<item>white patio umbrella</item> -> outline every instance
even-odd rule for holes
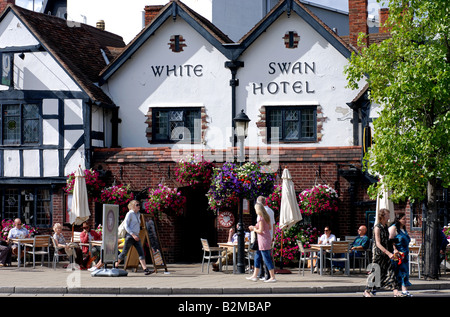
[[[282,176],[282,191],[280,209],[280,214],[279,227],[283,230],[287,230],[298,222],[302,220],[302,217],[297,200],[293,182],[290,173],[287,168],[284,168]]]
[[[91,215],[89,209],[88,197],[85,178],[85,174],[80,165],[75,173],[75,179],[73,193],[72,204],[72,208],[69,214],[69,221],[72,225],[72,241],[73,239],[73,233],[74,225],[79,225],[88,220]]]
[[[382,186],[382,190],[381,195],[378,195],[376,201],[376,206],[375,225],[378,221],[378,216],[379,210],[384,209],[388,209],[390,212],[390,223],[393,223],[394,217],[394,204],[392,200],[390,198],[391,191],[386,189],[383,183]],[[382,182],[382,178],[380,176],[380,182]]]
[[[290,228],[298,222],[302,220],[302,217],[297,200],[293,181],[289,171],[285,168],[282,175],[282,191],[281,198],[280,211],[279,226],[282,232],[281,249],[281,260],[283,257],[283,250],[284,230],[288,230]],[[290,273],[290,270],[282,270],[283,261],[281,261],[281,268],[276,273]]]

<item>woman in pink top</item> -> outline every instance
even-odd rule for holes
[[[270,279],[264,281],[264,282],[271,283],[276,282],[272,257],[271,253],[272,243],[272,237],[270,231],[270,218],[264,207],[260,202],[255,205],[255,210],[258,217],[257,220],[257,224],[254,226],[249,226],[249,230],[254,232],[258,234],[258,249],[255,254],[254,262],[255,268],[253,275],[246,278],[252,281],[257,281],[260,268],[261,264],[261,256],[265,264],[266,264],[270,274]]]

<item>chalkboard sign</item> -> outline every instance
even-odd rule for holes
[[[158,268],[164,268],[167,273],[167,267],[160,241],[159,235],[156,224],[155,219],[151,215],[147,215],[141,214],[141,221],[139,237],[143,248],[145,252],[149,252],[151,257],[154,268],[154,272],[156,273]],[[133,268],[137,270],[139,263],[139,257],[136,250],[133,245],[129,250],[126,261],[124,265],[124,269]]]

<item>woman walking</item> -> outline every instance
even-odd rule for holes
[[[407,287],[411,285],[409,281],[409,248],[410,238],[406,230],[406,215],[404,211],[400,211],[395,213],[394,224],[389,227],[389,237],[392,242],[393,240],[394,253],[395,255],[393,259],[391,260],[398,285],[401,285],[402,290],[402,294],[397,294],[397,296],[402,297],[411,297],[412,295],[408,292]]]
[[[258,249],[255,254],[254,263],[255,269],[252,276],[246,278],[253,281],[258,281],[261,264],[261,257],[268,268],[270,276],[271,277],[263,282],[272,283],[276,282],[273,262],[271,253],[272,243],[272,238],[270,229],[272,225],[270,221],[270,217],[264,207],[265,206],[260,203],[255,204],[255,209],[257,216],[257,222],[255,226],[249,226],[249,230],[254,232],[258,234]]]
[[[366,288],[363,294],[364,297],[375,297],[377,285],[379,281],[379,287],[387,289],[394,290],[394,295],[397,295],[397,284],[391,262],[391,260],[394,256],[392,246],[389,242],[389,233],[387,225],[390,215],[390,211],[386,209],[380,209],[378,213],[378,219],[373,231],[373,240],[374,242],[372,252],[373,250],[372,270],[367,283]]]
[[[153,273],[147,268],[143,248],[139,237],[141,221],[140,218],[140,203],[136,200],[132,200],[128,205],[129,210],[124,219],[126,232],[124,246],[122,251],[119,255],[115,267],[117,268],[120,263],[127,255],[130,248],[134,246],[139,256],[139,261],[141,265],[144,270],[144,274],[147,275]]]

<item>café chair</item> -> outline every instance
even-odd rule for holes
[[[421,255],[422,249],[422,245],[420,245],[418,251],[416,252],[409,252],[409,271],[412,272],[413,267],[416,266],[418,267],[418,277],[420,280],[421,276],[421,271],[422,253]]]
[[[313,273],[314,265],[314,260],[317,261],[318,259],[317,252],[319,251],[316,249],[307,248],[305,249],[302,242],[300,240],[296,240],[299,247],[300,256],[299,261],[299,270],[298,274],[300,274],[300,270],[302,270],[303,277],[304,275],[305,267],[307,262],[310,261],[311,273]]]
[[[210,264],[211,260],[219,260],[219,271],[222,271],[222,259],[224,258],[226,262],[226,266],[228,269],[228,258],[225,252],[224,256],[222,251],[226,251],[226,249],[221,247],[210,247],[207,239],[203,239],[201,238],[202,247],[204,252],[203,251],[202,266],[202,273],[205,260],[206,258],[208,261],[207,265],[208,267],[207,271],[209,275]]]
[[[341,262],[345,263],[345,271],[348,276],[350,272],[349,268],[350,264],[349,253],[349,247],[350,245],[348,241],[332,241],[330,250],[326,253],[326,260],[330,261],[330,267],[331,275],[333,275],[333,271],[334,263],[337,262]]]
[[[63,247],[57,247],[57,245],[56,241],[52,236],[51,238],[54,250],[53,263],[53,269],[56,269],[56,266],[59,261],[60,258],[67,258],[70,262],[70,256],[65,252],[65,248]]]
[[[356,268],[356,261],[360,262],[359,263],[359,273],[361,273],[361,269],[363,268],[365,269],[368,265],[370,262],[370,253],[372,249],[372,239],[370,239],[369,246],[367,250],[361,250],[355,251],[355,252],[359,252],[359,256],[354,253],[353,254],[352,259],[353,257],[353,272]],[[364,264],[364,265],[361,264],[365,263]]]
[[[33,268],[35,268],[35,259],[36,255],[41,255],[41,267],[43,264],[43,259],[45,255],[47,255],[48,261],[48,267],[50,267],[50,250],[51,240],[50,242],[51,236],[49,235],[38,235],[33,238],[33,243],[29,244],[28,243],[24,244],[25,246],[25,250],[30,247],[31,251],[25,251],[25,253],[27,254],[31,254],[33,258]]]

